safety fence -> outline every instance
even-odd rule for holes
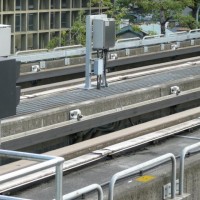
[[[200,29],[196,29],[192,30],[188,31],[190,32],[185,31],[172,33],[166,35],[160,34],[161,35],[146,36],[142,39],[138,37],[126,39],[120,39],[116,41],[115,46],[114,48],[111,48],[111,52],[112,51],[123,49],[136,48],[142,46],[147,46],[159,44],[163,44],[179,42],[190,40],[192,45],[194,39],[199,39],[200,37]],[[36,50],[18,51],[15,55],[11,55],[10,58],[13,58],[22,63],[34,62],[48,60],[65,58],[74,56],[78,56],[85,55],[86,53],[86,48],[81,45],[74,45],[72,46],[57,47],[51,51],[46,50],[48,49],[39,50],[41,49]]]
[[[23,176],[34,172],[54,166],[56,166],[56,200],[71,200],[76,198],[82,195],[96,190],[98,193],[98,200],[104,200],[103,191],[101,186],[97,184],[93,184],[83,188],[62,196],[62,165],[65,159],[58,157],[54,157],[27,153],[10,151],[0,150],[0,157],[8,157],[24,159],[32,160],[37,161],[46,161],[41,164],[36,165],[31,167],[4,175],[0,176],[0,184]],[[171,195],[170,199],[176,199],[177,196],[176,191],[176,159],[173,153],[168,153],[140,164],[125,170],[119,172],[113,175],[109,183],[108,200],[113,200],[114,192],[114,188],[115,184],[118,179],[122,179],[134,174],[139,174],[141,170],[147,169],[150,167],[156,167],[161,164],[169,160],[170,159],[172,163],[171,184]],[[179,198],[184,195],[184,176],[185,160],[186,154],[193,149],[196,149],[200,147],[200,142],[186,147],[181,151],[180,164],[179,179],[180,177],[179,184]],[[13,200],[11,199],[20,200],[25,200],[25,199],[0,195],[0,200]]]

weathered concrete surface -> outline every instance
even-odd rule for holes
[[[191,58],[183,59],[175,61],[168,62],[150,65],[137,68],[136,68],[125,70],[109,73],[107,73],[107,79],[111,78],[121,76],[125,76],[128,74],[136,74],[141,72],[145,72],[151,70],[155,70],[160,68],[164,69],[166,68],[170,69],[172,66],[172,68],[175,66],[180,65],[191,62],[192,63],[196,62],[200,60],[200,57],[194,57],[196,58]],[[85,78],[81,78],[77,79],[76,77],[76,80],[72,80],[64,81],[56,83],[45,85],[35,87],[27,88],[21,90],[21,95],[28,95],[49,90],[60,88],[64,88],[72,86],[79,84],[83,84],[85,80]],[[92,77],[92,81],[96,80],[96,77]]]
[[[184,91],[199,87],[200,83],[200,76],[195,78],[190,78],[179,81],[171,82],[169,84],[159,85],[155,87],[148,89],[143,89],[135,91],[122,94],[114,95],[109,97],[103,98],[96,100],[92,100],[88,102],[83,102],[73,105],[64,106],[28,115],[5,120],[2,121],[2,136],[4,137],[15,134],[32,130],[48,126],[59,123],[64,122],[69,120],[69,114],[70,110],[79,109],[81,110],[83,115],[86,116],[107,111],[109,110],[122,108],[122,107],[157,98],[165,96],[170,94],[170,87],[174,85],[178,85],[182,91]]]
[[[120,58],[132,56],[138,56],[143,54],[160,52],[161,51],[166,51],[171,50],[171,44],[163,44],[163,48],[162,50],[161,45],[147,46],[148,51],[146,52],[145,53],[144,47],[139,47],[132,49],[130,49],[130,54],[128,55],[126,54],[126,50],[118,50],[114,52],[117,53],[118,57]],[[54,60],[46,61],[46,68],[42,70],[45,71],[50,69],[54,69],[61,68],[66,66],[64,60],[65,59],[57,59],[59,60]],[[81,56],[79,57],[70,57],[69,59],[69,63],[71,63],[67,66],[71,66],[80,64],[84,64],[85,60],[85,57]],[[20,71],[22,75],[27,73],[32,71],[32,65],[37,65],[41,64],[39,62],[35,62],[35,63],[22,64],[21,67]],[[191,47],[191,42],[189,41],[182,41],[184,42],[180,42],[180,48]],[[197,46],[200,45],[200,41],[199,39],[195,39],[194,41],[194,45],[193,46]]]
[[[112,176],[116,173],[152,159],[167,153],[172,153],[178,157],[180,155],[183,148],[190,145],[198,142],[199,141],[185,138],[181,138],[173,137],[156,144],[147,146],[137,151],[127,153],[119,157],[114,157],[114,159],[107,160],[85,168],[81,168],[69,173],[64,176],[63,189],[63,195],[91,184],[96,183],[103,185],[104,195],[104,199],[107,199],[108,184]],[[118,182],[115,188],[115,200],[162,200],[162,187],[170,182],[171,172],[171,162],[168,163],[143,172],[144,175],[154,176],[154,179],[146,182],[137,181],[139,174],[129,176],[129,177]],[[190,193],[190,197],[186,200],[199,200],[200,194],[200,158],[199,154],[186,157],[185,176],[185,185],[184,192]],[[49,181],[31,188],[31,189],[17,193],[15,196],[26,198],[43,199],[51,199],[54,194],[54,181]],[[185,133],[185,135],[191,136],[199,138],[199,129],[198,129],[192,133]],[[85,198],[89,200],[97,199],[95,195],[86,195]],[[177,179],[179,178],[179,160],[177,157]]]

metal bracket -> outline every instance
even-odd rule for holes
[[[83,117],[80,110],[78,109],[70,111],[69,116],[69,118],[70,120],[77,119],[77,121],[81,121],[79,120]]]
[[[45,69],[46,67],[46,61],[40,61],[40,69]]]
[[[41,70],[39,65],[32,65],[32,72],[39,72]]]
[[[163,198],[164,200],[170,198],[171,196],[171,183],[169,183],[163,186]],[[176,180],[176,194],[179,194],[179,180]]]
[[[171,183],[169,183],[163,186],[163,200],[167,200],[171,199]],[[176,195],[175,199],[172,200],[183,200],[187,197],[191,195],[189,194],[184,194],[180,196],[179,194],[178,196],[179,192],[179,179],[177,179],[176,182]]]

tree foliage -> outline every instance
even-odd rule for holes
[[[141,8],[142,8],[145,13],[153,13],[159,21],[161,25],[161,33],[165,34],[165,23],[169,21],[171,19],[179,19],[183,18],[182,15],[183,10],[188,6],[192,6],[194,0],[118,0],[119,4],[122,6],[128,6],[130,10],[133,6],[135,4]]]
[[[192,4],[188,6],[192,11],[191,12],[192,17],[196,20],[196,26],[199,26],[199,18],[200,4],[200,0],[192,0]]]
[[[85,22],[86,23],[84,12],[84,11],[80,11],[78,15],[78,16],[74,22],[72,27],[71,28],[71,39],[70,43],[73,44],[80,44],[85,45],[86,39],[85,40],[86,32]]]

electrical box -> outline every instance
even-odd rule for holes
[[[104,19],[94,19],[93,22],[93,49],[108,49],[115,46],[115,40],[116,36],[115,27],[115,20],[111,18],[106,18]]]
[[[94,62],[94,74],[97,75],[102,75],[103,73],[103,62],[104,64],[103,59],[95,59]]]
[[[7,56],[9,56],[11,53],[11,27],[10,25],[6,25],[0,24],[0,57]]]

